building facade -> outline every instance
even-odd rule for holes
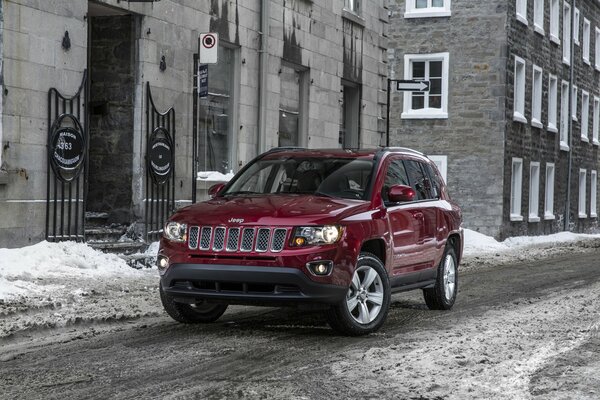
[[[30,0],[1,0],[0,57],[3,62],[1,113],[0,247],[18,246],[42,240],[84,239],[83,222],[97,213],[105,215],[108,223],[128,224],[141,222],[146,234],[156,234],[171,209],[197,200],[210,184],[204,177],[235,172],[258,154],[275,146],[338,147],[373,147],[383,143],[387,65],[387,11],[380,0],[363,5],[352,0],[218,0],[193,2],[182,0],[129,1],[123,0],[61,0],[49,2]],[[202,32],[218,33],[218,63],[208,65],[208,88],[199,88],[198,74],[201,57],[199,38]]]
[[[579,1],[575,4],[560,0],[496,0],[481,2],[462,0],[398,0],[391,10],[390,27],[390,77],[394,79],[425,80],[430,82],[430,92],[396,92],[392,94],[391,143],[419,148],[432,156],[447,173],[447,179],[453,195],[463,207],[465,226],[499,238],[510,236],[546,234],[564,230],[586,232],[598,230],[598,193],[600,94],[600,4],[591,0]]]

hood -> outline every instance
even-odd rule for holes
[[[252,196],[222,197],[189,206],[177,212],[171,219],[180,222],[199,226],[206,225],[289,226],[304,224],[316,225],[337,223],[349,215],[368,210],[370,203],[366,201],[343,199],[309,195],[268,195],[266,196]]]

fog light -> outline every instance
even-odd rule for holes
[[[333,266],[333,262],[331,261],[315,261],[307,264],[307,267],[311,273],[317,276],[324,276],[328,275],[332,272]]]
[[[163,256],[159,255],[157,258],[157,266],[159,270],[159,273],[164,273],[164,272],[169,266],[169,261],[168,257]]]

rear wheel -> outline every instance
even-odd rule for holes
[[[331,327],[337,331],[346,335],[357,336],[368,334],[377,331],[385,321],[390,305],[390,286],[387,272],[381,261],[373,254],[362,252],[359,256],[356,269],[346,296],[340,303],[332,307],[327,313],[327,319]]]
[[[429,309],[434,310],[448,310],[452,308],[456,299],[458,288],[458,266],[456,254],[453,247],[447,246],[444,255],[438,267],[436,283],[433,289],[423,289],[424,299]]]
[[[160,288],[160,295],[161,301],[166,312],[176,321],[184,323],[208,323],[213,322],[220,318],[226,310],[228,306],[224,304],[209,303],[205,301],[192,304],[181,303],[174,301],[173,297],[164,292],[161,283]]]

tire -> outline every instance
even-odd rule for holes
[[[165,310],[170,317],[179,322],[188,324],[201,323],[210,323],[215,321],[223,315],[229,305],[225,304],[209,303],[206,301],[194,304],[188,304],[176,302],[173,297],[164,292],[161,283],[160,288],[160,295],[161,301]]]
[[[327,321],[332,328],[340,333],[350,336],[361,336],[377,331],[384,323],[389,310],[391,293],[388,274],[383,264],[375,255],[361,251],[347,295],[340,303],[331,307],[326,314]]]
[[[456,253],[453,247],[447,246],[441,261],[438,267],[436,282],[434,288],[428,289],[423,289],[423,293],[426,304],[430,310],[450,310],[453,306],[455,302],[458,290],[458,266]]]

